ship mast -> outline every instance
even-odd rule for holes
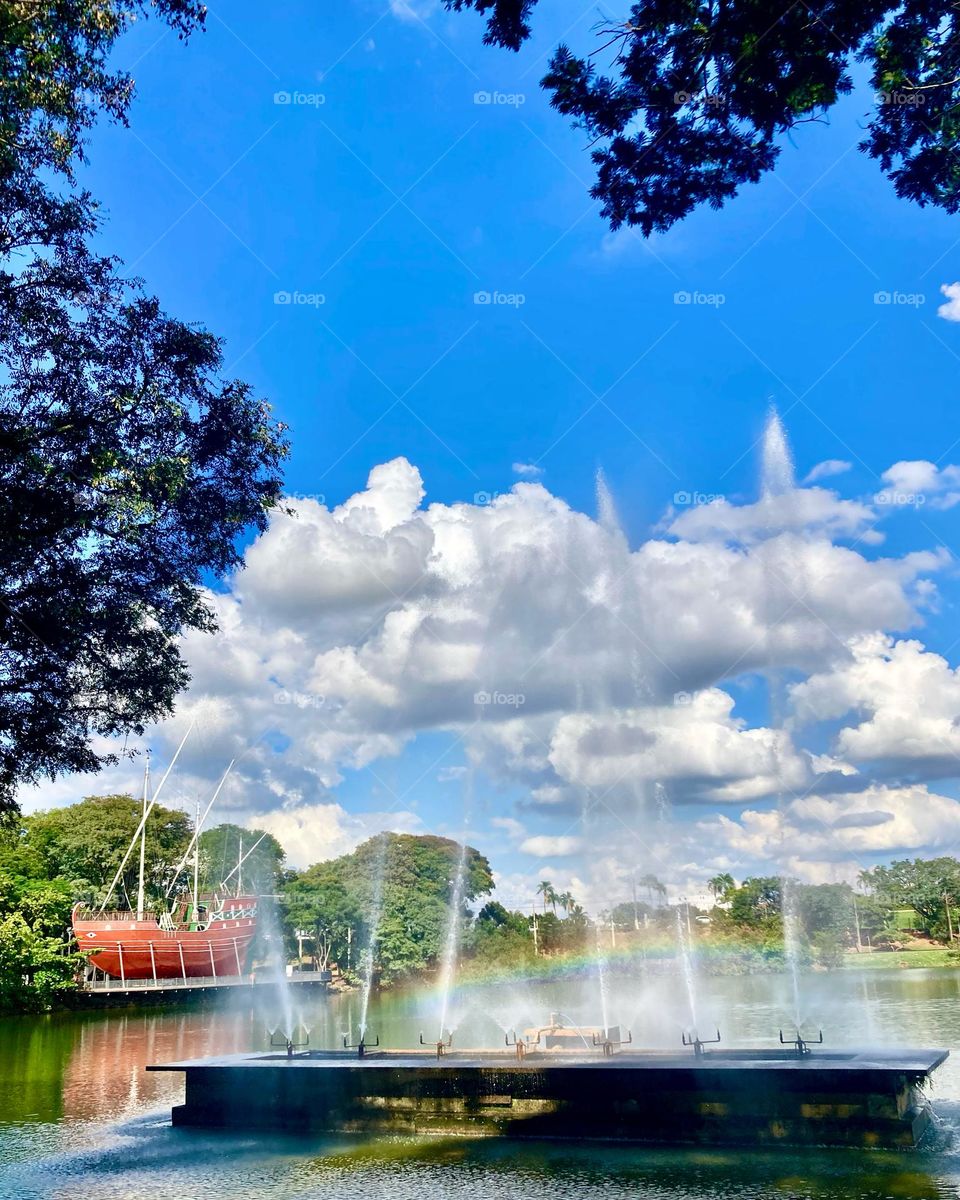
[[[143,805],[139,857],[139,870],[137,904],[137,921],[143,921],[145,913],[145,858],[146,826],[148,811],[149,773],[149,764],[150,758],[148,750],[145,761],[143,793]]]
[[[242,874],[243,852],[243,839],[241,834],[239,841],[239,849],[237,871],[238,871],[237,896],[239,897],[242,893]]]
[[[198,911],[199,881],[199,839],[197,839],[194,848],[194,866],[193,889],[193,921],[197,924],[199,920]],[[197,827],[200,823],[200,805],[197,801],[196,808],[196,817]]]

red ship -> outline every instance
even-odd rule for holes
[[[222,880],[216,893],[199,894],[199,833],[234,763],[229,765],[201,819],[199,811],[191,842],[173,873],[161,911],[148,910],[145,895],[145,855],[147,819],[185,741],[185,737],[153,796],[149,798],[149,761],[145,770],[142,818],[100,908],[95,910],[78,903],[72,913],[73,932],[80,950],[88,955],[89,966],[121,981],[235,977],[243,975],[250,945],[256,933],[258,897],[242,891],[242,865],[266,834],[244,854],[241,841],[237,866]],[[106,907],[138,842],[140,853],[137,909],[108,911]],[[169,899],[193,852],[192,891],[169,905]],[[236,875],[233,890],[226,887]]]
[[[248,950],[256,931],[257,917],[257,896],[222,897],[206,896],[181,902],[173,912],[157,914],[132,911],[95,912],[78,905],[73,909],[73,930],[81,951],[95,951],[88,956],[90,965],[120,980],[239,976],[243,974]]]

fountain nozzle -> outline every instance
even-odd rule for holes
[[[632,1044],[632,1033],[629,1029],[625,1038],[620,1036],[620,1028],[618,1026],[611,1029],[605,1029],[599,1035],[596,1031],[592,1035],[592,1046],[602,1047],[604,1057],[610,1057],[615,1049],[621,1046]]]
[[[358,1029],[359,1037],[358,1042],[353,1044],[349,1042],[349,1033],[343,1033],[343,1049],[357,1049],[359,1058],[363,1058],[368,1048],[379,1047],[379,1035],[377,1035],[375,1041],[371,1043],[367,1041],[366,1031],[361,1028]]]
[[[795,1038],[784,1038],[783,1031],[779,1030],[779,1039],[781,1044],[793,1047],[796,1052],[798,1057],[802,1057],[811,1053],[811,1046],[823,1044],[823,1034],[822,1029],[818,1031],[818,1039],[806,1038],[802,1036],[801,1032],[797,1029]]]
[[[284,1034],[278,1042],[272,1034],[270,1044],[272,1048],[282,1048],[286,1050],[287,1059],[292,1059],[296,1050],[302,1049],[309,1046],[309,1034],[304,1030],[305,1041],[301,1042],[295,1042],[292,1037]]]
[[[445,1040],[442,1032],[439,1039],[435,1041],[431,1041],[425,1040],[422,1031],[419,1036],[419,1041],[422,1046],[430,1045],[434,1047],[436,1051],[436,1055],[438,1059],[442,1058],[446,1050],[452,1047],[453,1033],[447,1030]]]
[[[721,1042],[721,1036],[718,1028],[714,1039],[701,1039],[695,1030],[692,1037],[688,1037],[686,1031],[682,1031],[682,1045],[693,1047],[695,1056],[699,1057],[703,1055],[705,1045],[713,1044],[717,1044]]]

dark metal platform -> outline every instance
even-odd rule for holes
[[[930,1108],[922,1088],[949,1053],[943,1049],[795,1051],[779,1049],[688,1053],[623,1050],[614,1054],[532,1051],[520,1059],[505,1051],[467,1050],[442,1053],[384,1050],[281,1053],[235,1055],[152,1066],[149,1070],[182,1071],[186,1077],[186,1103],[174,1110],[174,1123],[222,1127],[381,1133],[404,1132],[726,1144],[816,1144],[903,1147],[917,1145],[930,1121]]]

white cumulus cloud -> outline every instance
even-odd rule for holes
[[[941,293],[947,298],[945,303],[941,304],[937,310],[938,317],[953,322],[960,321],[960,282],[942,284],[940,288]]]

